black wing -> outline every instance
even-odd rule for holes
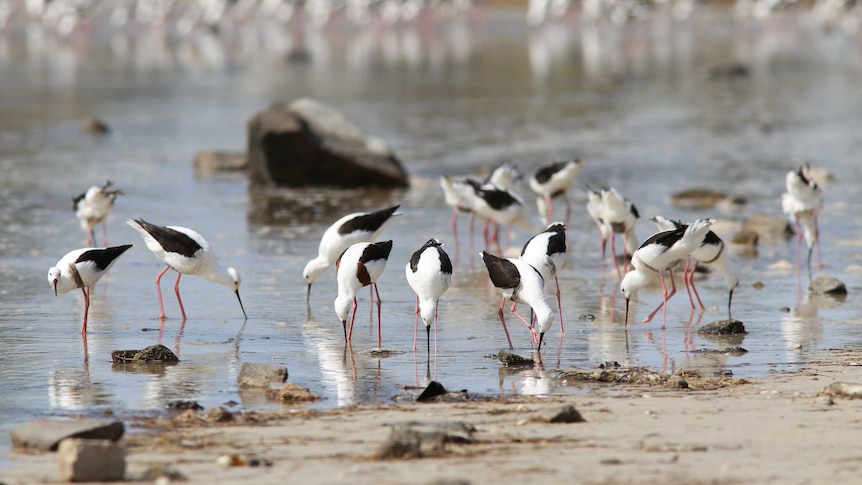
[[[75,262],[76,264],[78,263],[90,261],[94,262],[99,270],[103,271],[115,260],[132,246],[131,244],[130,244],[102,249],[92,249],[81,254]]]
[[[651,244],[657,244],[669,248],[674,244],[681,239],[685,231],[685,227],[671,230],[659,232],[651,236],[641,244],[640,249]]]
[[[387,260],[392,248],[393,240],[369,244],[363,251],[359,259],[359,263],[366,263],[377,260]]]
[[[520,274],[517,268],[512,262],[483,251],[481,254],[489,274],[491,280],[495,287],[507,289],[519,287],[520,283]]]
[[[135,221],[160,244],[165,251],[179,254],[191,258],[202,248],[196,241],[186,234],[167,227],[155,225],[147,222],[142,219],[136,219]]]
[[[356,231],[362,231],[375,232],[389,219],[400,206],[399,205],[373,212],[360,215],[346,222],[339,227],[338,233],[343,235]]]

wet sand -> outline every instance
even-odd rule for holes
[[[862,426],[862,401],[824,395],[821,391],[834,382],[862,384],[862,351],[826,350],[818,359],[801,363],[801,371],[752,380],[728,379],[689,379],[690,389],[667,385],[592,383],[590,391],[580,395],[481,399],[464,402],[404,403],[311,411],[298,408],[237,414],[234,423],[220,424],[207,422],[190,410],[165,419],[138,419],[126,422],[131,431],[122,441],[127,453],[127,478],[140,478],[149,467],[173,468],[193,483],[322,483],[374,484],[387,483],[648,483],[695,484],[752,483],[849,483],[858,479],[862,470],[862,453],[854,446]],[[475,427],[475,443],[447,443],[445,455],[415,459],[377,460],[374,454],[390,435],[390,424],[408,421],[428,423],[461,421]],[[11,454],[11,467],[0,476],[6,484],[56,481],[56,456]],[[542,411],[572,403],[587,421],[582,423],[553,424],[531,420]],[[222,455],[235,455],[239,463],[260,460],[261,466],[219,467],[215,462]]]

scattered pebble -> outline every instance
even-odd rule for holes
[[[282,402],[309,402],[321,399],[320,396],[310,391],[309,389],[294,383],[287,382],[274,394],[273,398]]]
[[[743,322],[733,319],[728,319],[710,323],[710,324],[705,325],[698,330],[698,334],[703,335],[732,335],[747,334]]]
[[[288,377],[288,369],[283,366],[272,364],[251,363],[247,362],[242,365],[237,381],[241,388],[258,387],[266,387],[271,383],[284,383]]]
[[[211,422],[229,422],[234,421],[234,417],[233,413],[232,413],[221,406],[216,407],[212,408],[203,415],[204,419]]]
[[[173,400],[166,403],[166,408],[173,410],[192,410],[199,411],[205,408],[196,401],[192,400]]]
[[[141,350],[117,350],[111,352],[112,361],[116,364],[141,363],[174,364],[180,362],[175,353],[163,345],[159,344],[147,347]]]
[[[532,419],[536,421],[551,423],[578,423],[586,421],[576,409],[573,405],[567,404],[569,405],[558,406],[541,411]]]
[[[808,291],[813,294],[838,295],[847,295],[847,289],[845,284],[836,278],[824,275],[820,275],[815,279],[809,282]]]
[[[821,391],[821,395],[828,395],[835,398],[858,399],[862,399],[862,385],[854,384],[850,384],[838,382],[834,382]]]
[[[467,443],[474,441],[473,434],[476,430],[473,426],[462,422],[434,423],[407,422],[392,425],[392,431],[389,437],[378,449],[375,455],[376,459],[410,459],[444,455],[446,451],[445,444],[454,442]]]
[[[105,135],[110,133],[111,129],[109,125],[104,121],[100,119],[96,118],[89,118],[83,121],[82,130],[86,133],[94,135]]]
[[[534,361],[532,357],[529,358],[512,353],[505,350],[500,350],[497,355],[498,360],[502,363],[507,366],[530,366],[534,365]]]

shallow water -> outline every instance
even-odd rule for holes
[[[0,336],[0,450],[8,450],[8,429],[37,417],[162,412],[169,399],[195,399],[207,408],[235,400],[241,409],[273,405],[237,391],[236,378],[243,361],[287,365],[291,380],[325,396],[319,407],[390,401],[406,386],[424,385],[430,376],[450,388],[485,394],[588,392],[588,386],[563,386],[548,378],[552,369],[614,361],[663,369],[731,370],[739,378],[797,369],[820,349],[860,345],[860,205],[862,97],[858,46],[854,40],[821,32],[804,16],[776,17],[764,25],[733,24],[725,12],[703,11],[681,24],[659,16],[621,31],[605,26],[579,26],[577,19],[529,30],[519,14],[493,11],[439,23],[435,28],[307,31],[303,39],[309,62],[285,62],[286,52],[298,50],[297,36],[270,30],[218,39],[203,34],[176,45],[156,38],[97,35],[88,41],[62,42],[35,28],[0,35],[0,246],[2,250]],[[824,272],[844,280],[850,293],[845,301],[805,296],[805,279],[792,270],[796,241],[761,246],[756,257],[735,256],[743,281],[734,294],[734,314],[750,332],[740,344],[750,352],[740,357],[695,352],[727,347],[698,337],[697,326],[725,318],[726,290],[717,275],[698,282],[709,312],[691,314],[684,293],[670,302],[665,332],[659,323],[623,325],[624,304],[609,266],[601,272],[597,232],[585,213],[583,195],[575,195],[568,262],[560,276],[567,333],[561,336],[556,325],[548,335],[543,368],[509,373],[488,356],[507,346],[496,315],[499,299],[467,237],[466,218],[460,218],[461,247],[453,286],[441,302],[438,353],[429,364],[423,348],[412,353],[413,299],[402,270],[411,253],[430,237],[440,237],[454,253],[449,217],[437,181],[439,174],[463,174],[513,159],[526,172],[551,159],[571,156],[586,160],[576,184],[613,185],[634,201],[644,216],[741,218],[756,211],[779,215],[785,173],[806,161],[827,167],[837,178],[829,185],[821,225]],[[196,177],[190,161],[197,149],[244,149],[246,119],[273,100],[312,96],[330,102],[369,132],[388,140],[404,161],[413,181],[408,191],[264,190],[248,186],[243,176]],[[317,281],[308,307],[301,272],[326,226],[344,213],[401,202],[403,214],[383,232],[396,243],[379,286],[383,302],[383,345],[402,352],[382,360],[366,354],[377,342],[365,291],[361,295],[352,352],[345,352],[341,326],[333,313],[334,270]],[[135,243],[94,290],[87,339],[78,335],[83,302],[78,292],[54,297],[45,280],[46,270],[68,251],[84,245],[85,237],[71,211],[71,197],[108,178],[125,191],[107,225],[111,244]],[[182,287],[189,320],[182,325],[167,275],[163,284],[168,320],[160,327],[153,279],[162,266],[123,220],[137,218],[195,228],[207,238],[224,263],[240,269],[247,323],[229,290],[196,277],[184,277]],[[667,193],[703,185],[747,196],[749,204],[738,213],[680,211],[667,204]],[[175,350],[183,362],[158,372],[132,372],[111,366],[110,351],[142,347],[160,342]],[[706,66],[736,60],[751,64],[751,78],[709,80]],[[115,130],[106,138],[83,136],[81,119],[102,116]],[[508,316],[516,352],[529,353],[528,332]],[[633,306],[634,318],[643,318],[661,297],[652,291]],[[644,218],[636,230],[642,240],[654,231]],[[530,235],[516,229],[512,244],[519,247]]]

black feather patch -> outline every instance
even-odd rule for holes
[[[392,240],[369,244],[363,251],[358,261],[363,264],[371,261],[380,260],[387,260],[392,248]]]
[[[685,231],[685,228],[679,228],[677,229],[665,231],[654,234],[644,241],[639,248],[643,248],[651,244],[655,244],[669,248],[674,244],[681,239]]]
[[[478,191],[478,195],[492,208],[496,210],[501,210],[505,208],[517,204],[521,203],[511,195],[508,191],[497,189],[480,188]]]
[[[640,218],[639,212],[634,204],[631,204],[630,213],[636,218]]]
[[[102,249],[92,249],[81,254],[75,262],[75,263],[79,263],[91,261],[95,263],[98,270],[103,271],[116,259],[127,250],[133,246],[130,244]]]
[[[447,254],[441,248],[442,244],[437,240],[432,238],[427,241],[423,246],[413,253],[410,260],[410,267],[412,272],[416,273],[421,256],[425,250],[432,247],[437,249],[439,258],[441,262],[441,269],[444,273],[451,274],[452,270],[450,261]],[[448,272],[446,268],[448,264]]]
[[[543,166],[536,172],[534,176],[535,180],[541,184],[545,184],[550,180],[552,176],[561,171],[571,161],[567,160],[563,160],[561,161],[555,161]]]
[[[483,251],[481,254],[489,274],[490,279],[496,288],[508,289],[517,288],[520,284],[520,274],[517,268],[512,262]]]
[[[369,213],[363,214],[353,218],[341,225],[338,229],[338,233],[342,235],[348,234],[357,231],[375,232],[389,219],[400,206],[400,204],[392,207]]]
[[[186,257],[191,258],[202,248],[199,244],[186,234],[167,227],[155,225],[147,222],[142,219],[136,219],[135,221],[160,244],[165,251],[179,254]]]
[[[548,243],[547,255],[553,255],[567,252],[566,251],[566,240],[565,229],[562,224],[555,224],[546,231],[555,233],[549,238]]]

